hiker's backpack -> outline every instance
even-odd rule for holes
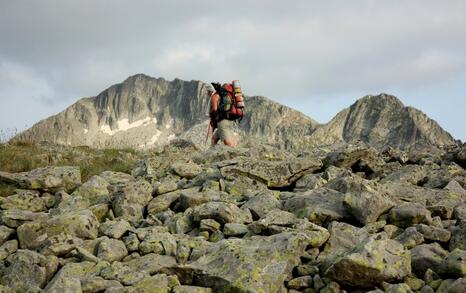
[[[231,84],[226,83],[219,87],[217,86],[217,91],[220,97],[218,107],[219,111],[223,117],[229,120],[236,120],[241,121],[244,115],[244,102],[243,95],[241,90],[240,85],[238,80],[234,80]]]

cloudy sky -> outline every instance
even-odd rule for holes
[[[169,79],[180,78],[185,80],[224,81],[239,79],[246,95],[262,95],[299,110],[322,123],[328,122],[336,113],[366,94],[390,93],[397,96],[407,105],[417,107],[439,123],[456,138],[466,141],[466,1],[458,0],[443,1],[417,0],[287,1],[258,0],[252,1],[182,0],[83,0],[75,1],[53,0],[0,0],[0,129],[23,129],[46,117],[59,112],[82,97],[94,96],[106,88],[137,73]]]

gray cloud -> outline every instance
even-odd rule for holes
[[[466,8],[465,1],[450,1],[446,4],[438,1],[296,1],[286,4],[282,1],[237,1],[233,3],[214,1],[148,1],[99,0],[68,1],[52,0],[32,1],[17,0],[0,2],[0,101],[15,99],[36,103],[43,108],[57,110],[81,97],[95,95],[110,85],[121,81],[130,75],[141,72],[157,77],[191,79],[208,81],[240,79],[247,93],[264,95],[291,105],[308,104],[333,98],[337,111],[341,108],[341,96],[354,93],[374,93],[393,90],[407,94],[425,88],[456,81],[457,77],[466,75],[466,22],[463,15]],[[1,126],[20,120],[0,118]],[[51,113],[46,111],[36,115],[44,118]],[[3,106],[0,117],[9,111]]]

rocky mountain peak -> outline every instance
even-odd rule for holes
[[[15,140],[44,141],[69,145],[89,145],[95,147],[127,147],[146,148],[165,144],[175,138],[188,139],[198,144],[205,145],[205,133],[207,128],[210,99],[207,95],[205,83],[196,80],[186,81],[179,79],[169,81],[162,78],[154,78],[141,73],[129,77],[121,83],[113,85],[94,97],[82,99],[60,113],[44,120],[17,136]],[[436,123],[419,110],[405,106],[397,97],[384,93],[375,96],[369,95],[362,98],[336,115],[329,123],[322,125],[300,112],[262,97],[246,97],[246,114],[240,126],[235,131],[244,139],[258,140],[287,149],[307,149],[309,146],[339,142],[363,141],[376,148],[392,147],[404,149],[412,148],[439,147],[455,144],[455,140]]]

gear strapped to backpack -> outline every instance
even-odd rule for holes
[[[222,119],[235,120],[241,121],[244,115],[244,102],[243,97],[240,86],[239,81],[235,80],[230,84],[226,83],[222,85],[219,83],[211,83],[216,91],[219,95],[219,99],[218,110]]]

